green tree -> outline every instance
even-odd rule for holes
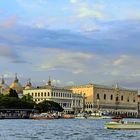
[[[33,109],[36,104],[35,103],[32,99],[31,101],[31,98],[29,98],[23,97],[22,99],[18,98],[16,97],[18,96],[14,96],[14,98],[12,93],[9,97],[9,95],[0,95],[0,108],[4,108],[19,109]]]
[[[38,105],[37,103],[36,109],[40,111],[41,112],[50,112],[55,111],[62,112],[64,109],[57,103],[53,101],[50,101],[46,100],[42,102],[41,101]]]
[[[11,88],[10,87],[9,93],[9,97],[14,97],[18,98],[18,93],[15,91],[17,90],[15,90]]]

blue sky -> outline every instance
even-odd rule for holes
[[[136,0],[92,0],[11,0],[13,1],[5,0],[0,0],[0,62],[1,66],[0,70],[0,74],[5,76],[6,81],[9,85],[13,81],[14,73],[18,73],[19,78],[21,83],[24,85],[28,78],[31,78],[34,85],[40,84],[45,84],[50,75],[54,85],[62,86],[67,85],[75,85],[91,83],[92,82],[98,84],[112,85],[116,83],[123,87],[136,88],[140,88],[140,42],[140,1]]]

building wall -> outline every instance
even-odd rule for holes
[[[95,85],[94,96],[95,98],[94,103],[94,108],[97,109],[98,104],[100,105],[100,109],[104,111],[109,111],[116,114],[127,114],[127,116],[136,116],[138,112],[137,111],[137,92],[136,90],[120,89],[111,88],[97,87]],[[98,96],[99,94],[99,99],[98,99],[97,95]],[[97,105],[97,101],[99,102]]]
[[[85,94],[85,111],[90,112],[94,111],[93,110],[93,106],[92,108],[93,104],[94,98],[94,89],[93,84],[88,84],[90,85],[86,85],[78,86],[70,87],[70,88],[74,93],[78,93],[84,95]],[[86,106],[89,106],[88,109]]]
[[[140,119],[140,95],[137,96],[138,102],[138,116]]]
[[[84,106],[83,102],[83,98],[82,94],[78,94],[74,93],[72,95],[72,108],[76,115],[77,114],[83,112],[83,106],[84,108],[83,104]]]
[[[71,90],[69,90],[61,88],[47,88],[49,89],[45,88],[41,89],[42,88],[38,88],[36,89],[29,89],[23,90],[23,94],[25,95],[28,94],[32,96],[34,101],[37,103],[42,102],[44,100],[50,100],[54,101],[58,103],[64,108],[65,112],[72,112],[76,110],[76,111],[79,110],[77,111],[82,111],[83,107],[82,103],[83,99],[82,96],[74,96]],[[72,103],[74,102],[75,104]],[[81,104],[76,104],[79,103]]]
[[[86,109],[87,112],[91,112],[98,111],[98,109],[99,109],[104,112],[109,112],[112,114],[116,115],[120,114],[124,114],[128,116],[137,116],[138,112],[137,107],[137,102],[138,104],[137,97],[138,91],[136,90],[132,90],[115,87],[111,87],[99,85],[89,84],[90,85],[76,86],[69,88],[74,91],[72,92],[76,92],[85,93],[87,98],[85,103]],[[116,100],[117,97],[117,102]],[[98,96],[100,97],[97,97]]]

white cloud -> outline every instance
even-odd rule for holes
[[[94,59],[95,55],[90,53],[75,52],[59,49],[46,49],[46,52],[49,54],[51,54],[51,57],[49,56],[44,59],[48,60],[46,63],[46,61],[44,62],[40,65],[37,67],[41,70],[60,70],[69,71],[75,74],[78,74],[83,72],[88,68],[87,63]]]
[[[5,28],[9,28],[13,26],[13,24],[14,26],[17,21],[17,17],[18,16],[14,15],[9,17],[4,21],[3,20],[2,26]]]
[[[70,3],[74,3],[73,4],[78,2],[80,0],[70,0]]]
[[[74,81],[70,81],[66,82],[67,87],[68,86],[71,86],[75,84]]]
[[[35,62],[34,65],[33,70],[40,71],[49,71],[53,70],[57,71],[59,70],[67,72],[70,72],[74,74],[78,74],[82,73],[86,71],[88,71],[89,67],[93,64],[91,64],[97,56],[96,55],[92,53],[80,52],[71,51],[66,49],[50,48],[34,48],[32,52],[32,57],[30,57],[30,52],[26,52],[24,57],[31,59],[29,60]],[[37,54],[41,54],[38,59]]]
[[[75,20],[81,18],[91,18],[91,17],[99,19],[106,19],[107,17],[104,12],[105,5],[96,3],[97,4],[91,4],[84,2],[80,2],[82,1],[78,2],[75,4],[74,10],[76,15],[75,17],[74,15],[74,18]]]
[[[121,55],[120,57],[115,60],[114,59],[113,65],[116,66],[121,66],[122,65],[127,61],[128,57],[127,55]]]

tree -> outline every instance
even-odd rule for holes
[[[23,99],[17,98],[17,96],[13,96],[13,92],[12,94],[13,90],[12,92],[11,90],[10,95],[0,95],[0,108],[3,108],[7,109],[5,108],[10,109],[8,108],[13,109],[34,109],[35,104],[36,105],[34,101],[30,99],[28,99],[24,100],[24,96]]]
[[[23,97],[21,99],[21,108],[35,108],[33,107],[37,105],[36,104],[33,100],[33,97],[31,95],[27,94],[28,95],[23,95]]]
[[[17,90],[15,90],[11,88],[10,87],[9,93],[9,97],[14,97],[18,98],[18,93],[15,91]]]
[[[64,109],[57,103],[53,101],[50,101],[46,100],[42,102],[41,101],[38,105],[37,103],[36,109],[40,111],[41,112],[50,112],[55,111],[62,112]]]

